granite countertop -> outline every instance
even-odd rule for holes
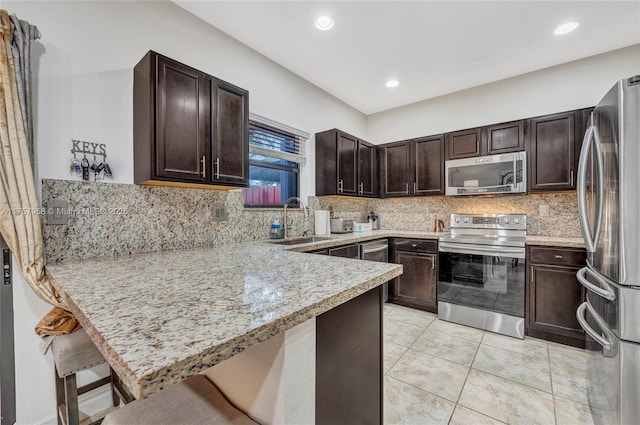
[[[295,245],[289,247],[290,250],[303,252],[332,247],[346,244],[355,243],[378,239],[395,237],[404,238],[429,239],[437,240],[440,236],[449,234],[449,232],[424,232],[412,231],[390,230],[377,230],[366,232],[358,232],[343,234],[336,234],[326,235],[326,237],[331,239],[308,243]],[[536,245],[562,247],[569,247],[584,248],[585,244],[583,238],[572,238],[552,236],[540,236],[532,235],[526,237],[526,245]],[[270,241],[274,244],[278,241]]]
[[[562,237],[540,236],[527,236],[526,241],[526,245],[536,245],[547,246],[564,247],[585,248],[584,238],[570,238]]]
[[[364,261],[294,252],[276,244],[255,242],[216,247],[71,261],[47,265],[53,284],[134,397],[141,398],[227,359],[251,346],[331,309],[401,274],[402,265]]]

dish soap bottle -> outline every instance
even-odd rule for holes
[[[279,221],[278,219],[274,219],[271,225],[270,238],[271,239],[280,239],[282,231],[281,233],[282,226]]]

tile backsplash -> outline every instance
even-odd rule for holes
[[[42,183],[42,203],[53,200],[67,201],[73,213],[67,225],[44,225],[44,238],[47,261],[55,261],[188,248],[268,239],[271,222],[275,219],[282,221],[282,209],[245,209],[241,190],[224,191],[197,189],[44,179]],[[301,209],[290,208],[288,216],[292,225],[290,235],[300,235],[306,230],[313,232],[313,215],[306,219]],[[225,221],[213,221],[213,205],[225,205],[230,217]],[[310,198],[311,210],[318,208],[317,198]]]
[[[581,237],[578,218],[577,199],[575,192],[556,192],[558,193],[483,197],[416,197],[376,199],[329,197],[319,197],[322,209],[332,207],[336,215],[353,217],[360,221],[365,221],[368,211],[375,211],[378,215],[381,229],[427,231],[433,231],[435,218],[444,220],[447,231],[450,227],[449,219],[451,213],[513,213],[526,214],[528,218],[527,231],[529,235],[571,237]],[[540,216],[540,205],[549,205],[549,216]]]
[[[271,222],[275,219],[282,221],[282,209],[245,209],[241,190],[227,191],[44,179],[42,183],[42,203],[55,200],[67,201],[73,213],[66,225],[44,225],[45,250],[48,261],[56,261],[188,248],[268,239]],[[381,229],[433,231],[434,219],[443,219],[448,230],[450,213],[523,213],[528,215],[528,235],[580,237],[578,219],[576,193],[562,193],[491,197],[418,197],[383,199],[370,199],[331,197],[309,197],[310,216],[306,219],[300,209],[290,208],[291,236],[298,236],[307,231],[314,232],[313,210],[332,208],[336,217],[352,217],[363,223],[369,211],[374,211],[379,215]],[[227,221],[213,221],[212,205],[224,205],[230,214]],[[539,216],[540,205],[549,205],[549,216]]]

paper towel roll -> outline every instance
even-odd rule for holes
[[[316,210],[314,214],[315,216],[315,235],[330,235],[330,212],[327,210]]]

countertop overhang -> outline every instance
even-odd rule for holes
[[[214,247],[72,261],[46,265],[53,284],[133,396],[137,398],[145,397],[171,384],[185,379],[279,333],[317,316],[402,274],[402,266],[388,263],[369,262],[295,252],[274,244],[255,242]]]

